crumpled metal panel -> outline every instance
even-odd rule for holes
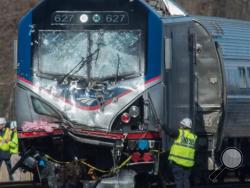
[[[195,77],[196,75],[195,83],[197,90],[197,94],[196,99],[197,103],[197,120],[201,120],[203,121],[197,121],[196,131],[202,133],[206,132],[209,133],[216,133],[218,129],[219,120],[221,116],[222,104],[223,103],[224,91],[222,70],[222,63],[220,60],[218,52],[215,44],[211,37],[207,31],[204,26],[197,22],[194,22],[194,28],[196,39],[196,62]],[[198,116],[203,116],[199,118]]]
[[[130,188],[134,188],[135,184],[135,178],[136,172],[132,170],[123,170],[116,175],[117,176],[107,178],[103,178],[97,186],[97,188]]]
[[[132,101],[139,95],[158,81],[158,79],[146,82],[143,74],[144,70],[142,60],[140,60],[141,40],[141,30],[108,30],[104,31],[90,30],[78,32],[74,31],[65,31],[41,30],[39,32],[38,51],[34,56],[33,68],[34,74],[32,83],[21,77],[18,82],[39,96],[67,116],[69,120],[89,127],[105,129],[109,129],[115,116],[128,104],[128,101]],[[45,106],[32,101],[35,111],[41,114],[51,114]]]
[[[224,63],[225,83],[226,91],[227,91],[226,95],[225,116],[223,132],[224,136],[234,137],[245,136],[249,136],[250,128],[250,120],[248,112],[249,112],[249,108],[250,82],[250,22],[245,21],[222,18],[214,17],[195,17],[208,31],[212,37],[220,46],[222,50],[223,59]]]
[[[193,117],[195,132],[200,135],[212,135],[215,144],[217,139],[216,137],[222,113],[222,106],[224,95],[222,63],[220,60],[219,54],[215,43],[203,25],[191,18],[187,18],[181,17],[179,18],[171,18],[170,21],[166,21],[167,27],[171,32],[172,48],[173,53],[172,56],[172,62],[168,79],[168,103],[169,107],[168,116],[170,124],[169,126],[178,128],[178,122],[185,117]]]
[[[196,67],[197,75],[196,73],[198,92],[197,101],[202,108],[213,108],[221,106],[222,96],[222,78],[220,64],[215,44],[211,39],[211,38],[205,29],[198,23],[194,23],[194,28],[196,35]]]

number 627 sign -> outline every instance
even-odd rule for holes
[[[88,11],[57,11],[52,14],[51,19],[51,25],[83,25],[81,24],[90,25],[114,25],[118,24],[125,25],[129,24],[129,20],[128,13],[123,11],[94,11],[96,12]]]

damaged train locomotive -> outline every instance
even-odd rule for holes
[[[229,132],[230,120],[230,104],[226,109],[226,101],[235,105],[235,93],[226,92],[226,87],[233,88],[225,72],[234,65],[230,63],[235,53],[230,53],[230,44],[224,41],[235,32],[223,33],[231,21],[226,19],[199,17],[191,17],[173,2],[168,0],[43,0],[20,20],[17,50],[17,63],[16,112],[22,157],[13,170],[19,167],[25,168],[33,172],[35,181],[46,180],[51,187],[82,184],[86,186],[109,187],[115,186],[134,187],[138,176],[144,178],[143,183],[149,184],[150,177],[159,174],[159,155],[162,147],[169,147],[162,141],[165,136],[158,125],[163,122],[167,126],[174,128],[183,117],[189,117],[193,119],[195,132],[199,135],[199,145],[206,157],[199,161],[205,163],[209,161],[215,164],[216,158],[216,150],[223,145],[223,137],[237,137],[236,132]],[[243,26],[245,23],[234,21]]]

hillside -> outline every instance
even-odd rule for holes
[[[181,5],[185,8],[186,11],[192,14],[199,15],[215,16],[231,18],[246,20],[250,20],[250,13],[249,15],[250,9],[250,1],[248,0],[175,0]]]
[[[12,46],[13,44],[13,40],[17,38],[17,28],[18,22],[21,16],[24,15],[27,10],[35,4],[36,0],[0,0],[0,38],[0,116],[4,116],[8,110],[9,112],[10,107],[9,102],[10,104],[10,98],[12,95],[12,89],[14,85],[15,72],[13,62],[13,50]]]

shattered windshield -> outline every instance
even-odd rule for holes
[[[79,76],[90,79],[102,79],[120,76],[135,75],[140,73],[140,60],[139,56],[141,44],[141,32],[138,30],[96,30],[74,31],[67,31],[43,30],[39,32],[39,62],[38,66],[41,73],[55,75],[66,75],[74,71],[72,70],[78,68],[74,72],[74,76]],[[77,67],[81,62],[85,62],[81,66]]]

